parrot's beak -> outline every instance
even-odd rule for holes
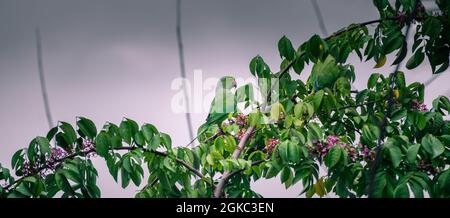
[[[235,80],[233,80],[232,83],[233,87],[236,88],[237,88],[237,84]]]

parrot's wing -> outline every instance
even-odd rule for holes
[[[236,111],[236,96],[229,90],[224,89],[216,90],[216,94],[214,100],[212,101],[209,116],[212,114],[216,113],[221,114],[225,114],[232,113]]]
[[[206,119],[206,121],[199,129],[199,133],[203,129],[215,124],[219,124],[226,119],[229,113],[234,113],[236,109],[236,98],[234,94],[228,90],[222,89],[216,91],[216,95],[211,104],[211,106],[210,111]]]

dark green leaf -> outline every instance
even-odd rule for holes
[[[82,117],[81,116],[77,122],[77,125],[79,129],[80,135],[87,137],[91,139],[95,139],[94,138],[97,134],[97,130],[95,125],[94,122],[86,118]]]
[[[292,61],[295,57],[295,50],[292,45],[291,41],[285,36],[284,36],[279,40],[278,44],[278,48],[280,55],[282,58],[284,57],[289,60]]]
[[[423,147],[426,152],[430,154],[432,158],[435,158],[442,154],[444,152],[445,148],[444,146],[439,139],[434,136],[430,134],[428,134],[423,137],[421,142]]]

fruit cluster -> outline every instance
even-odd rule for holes
[[[428,109],[426,105],[416,100],[413,100],[412,103],[412,108],[418,110],[422,112],[428,111]]]
[[[274,138],[270,138],[269,140],[268,138],[267,144],[264,149],[265,152],[268,153],[273,153],[271,152],[275,149],[276,145],[278,145],[280,143],[279,139]]]

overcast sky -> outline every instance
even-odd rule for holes
[[[39,26],[42,34],[44,66],[52,115],[54,119],[74,123],[76,115],[90,117],[100,127],[107,120],[118,124],[124,116],[142,122],[154,123],[159,130],[170,134],[175,145],[185,145],[189,140],[184,114],[175,114],[171,109],[171,100],[176,92],[170,88],[172,81],[180,76],[175,27],[175,0],[0,0],[0,163],[10,168],[10,158],[17,149],[27,146],[30,140],[38,135],[45,135],[48,130],[38,78],[34,29]],[[280,61],[277,49],[277,40],[286,34],[296,47],[315,33],[321,34],[310,0],[245,0],[182,0],[182,30],[185,53],[186,72],[191,80],[195,69],[202,70],[204,77],[219,77],[225,75],[248,78],[248,62],[259,53],[273,69],[278,69]],[[329,33],[352,23],[375,19],[378,15],[370,0],[318,0]],[[132,197],[138,188],[133,186],[123,190],[110,176],[103,160],[95,159],[99,172],[99,184],[103,197]],[[254,184],[256,191],[267,197],[296,197],[301,190],[299,185],[285,191],[278,178]],[[426,103],[430,103],[433,98],[439,95],[449,95],[449,76],[447,72],[427,88]],[[352,56],[350,60],[355,63],[357,78],[355,88],[364,89],[369,74],[374,72],[373,62],[361,63]],[[418,81],[424,82],[431,76],[430,67],[425,65],[413,71],[405,71],[407,82]],[[195,129],[204,122],[207,112],[192,114]],[[375,71],[389,74],[389,66]],[[302,78],[306,78],[309,72],[305,69]]]

